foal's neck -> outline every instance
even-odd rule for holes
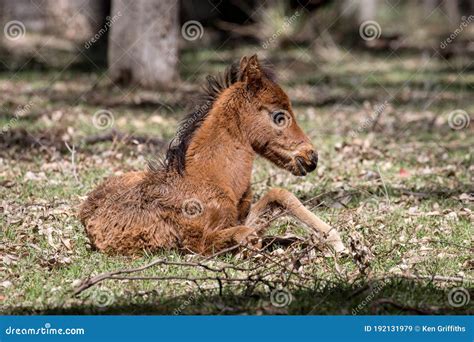
[[[205,181],[213,183],[225,191],[236,201],[240,199],[250,185],[252,167],[255,154],[239,124],[239,112],[242,108],[242,101],[239,101],[239,92],[232,88],[224,91],[214,103],[205,120],[195,133],[187,150],[186,157],[186,174],[190,177],[198,177]]]

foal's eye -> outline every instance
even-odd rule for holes
[[[291,122],[291,117],[289,113],[283,110],[279,110],[272,113],[271,116],[273,124],[277,126],[279,128],[284,128],[289,126]]]

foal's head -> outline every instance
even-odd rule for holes
[[[279,85],[270,79],[260,64],[256,55],[249,58],[243,57],[240,62],[239,73],[239,79],[243,84],[244,94],[248,100],[247,104],[241,112],[240,117],[241,128],[245,132],[253,149],[259,154],[281,167],[296,175],[305,175],[316,168],[318,159],[317,153],[310,140],[297,124],[289,98]]]
[[[208,83],[205,94],[205,103],[186,117],[179,129],[177,136],[167,152],[164,164],[167,170],[175,170],[181,175],[185,169],[188,149],[197,132],[212,112],[224,116],[224,122],[217,128],[231,130],[238,127],[237,134],[243,134],[242,138],[248,142],[253,150],[279,166],[291,172],[295,175],[305,175],[316,168],[318,156],[310,140],[297,124],[288,96],[274,81],[268,68],[260,64],[256,55],[249,58],[242,58],[239,65],[233,64],[226,72],[223,78],[208,76]],[[234,120],[236,124],[231,127],[227,120]]]

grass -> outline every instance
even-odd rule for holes
[[[158,93],[134,89],[121,89],[110,86],[101,72],[88,74],[77,71],[19,71],[13,79],[10,73],[0,73],[3,106],[0,115],[0,126],[9,125],[9,130],[0,137],[0,156],[1,234],[0,297],[3,313],[103,313],[224,314],[406,314],[414,313],[463,314],[474,312],[471,301],[459,307],[451,305],[448,299],[451,288],[464,287],[472,294],[472,283],[403,278],[399,275],[473,278],[472,252],[473,125],[455,131],[448,126],[449,113],[458,108],[473,114],[474,76],[467,61],[448,64],[434,57],[419,74],[420,57],[410,55],[388,58],[354,51],[351,59],[313,64],[293,51],[288,51],[289,60],[275,63],[283,85],[294,103],[300,124],[309,133],[319,150],[321,163],[317,171],[304,178],[294,177],[261,159],[257,160],[253,173],[254,191],[259,197],[272,186],[286,187],[303,200],[319,199],[310,208],[340,230],[346,242],[356,234],[373,256],[367,260],[369,273],[362,273],[353,257],[336,260],[317,254],[301,270],[311,279],[305,288],[291,284],[284,290],[291,294],[291,302],[283,307],[272,305],[270,287],[261,284],[254,288],[243,286],[225,286],[219,291],[215,281],[203,282],[201,291],[193,283],[180,281],[106,281],[76,296],[71,292],[80,279],[103,272],[140,266],[158,257],[171,261],[187,261],[191,258],[172,251],[134,258],[105,255],[91,249],[83,230],[75,215],[78,206],[89,191],[107,176],[145,167],[147,160],[162,152],[156,147],[140,144],[104,143],[88,145],[80,143],[84,137],[105,132],[92,126],[92,114],[104,108],[114,114],[114,128],[124,132],[170,139],[185,111],[190,94],[209,71],[222,70],[228,59],[244,54],[239,50],[220,50],[221,61],[212,51],[201,49],[199,53],[185,52],[183,75],[191,92]],[[197,277],[209,275],[209,271],[175,266],[162,266],[145,270],[144,275]],[[273,224],[271,234],[303,232],[295,221],[284,219]],[[382,104],[388,95],[391,100],[374,128],[370,120],[376,104]],[[255,264],[253,258],[243,261],[231,256],[221,256],[214,263]],[[11,112],[34,99],[31,109],[15,122]],[[79,181],[73,176],[73,165],[64,141],[76,146],[75,165]],[[20,142],[27,134],[41,138],[42,147]],[[291,73],[293,63],[303,70]]]

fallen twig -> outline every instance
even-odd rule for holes
[[[436,281],[443,282],[460,282],[462,283],[467,282],[471,283],[474,282],[474,279],[470,278],[462,277],[456,277],[437,275],[426,275],[402,274],[396,273],[394,274],[390,274],[390,276],[395,277],[407,279],[424,280]]]
[[[75,161],[76,152],[74,143],[71,148],[67,142],[65,142],[66,147],[69,151],[71,154],[71,163],[72,167],[73,175],[76,181],[76,182],[80,184],[79,177],[78,179],[77,169]]]
[[[75,296],[94,285],[107,279],[121,279],[120,275],[134,273],[142,271],[150,268],[157,265],[177,266],[190,267],[199,267],[207,270],[213,272],[218,273],[223,272],[227,269],[232,269],[238,271],[244,271],[249,272],[258,269],[258,266],[253,268],[242,268],[238,266],[230,265],[225,265],[219,268],[215,268],[201,262],[198,263],[194,262],[178,262],[168,261],[161,259],[157,259],[145,265],[136,268],[128,269],[123,269],[104,273],[87,279],[81,282],[81,283],[74,291]],[[133,279],[131,276],[127,279]],[[155,277],[146,277],[152,279]],[[210,259],[208,257],[205,261]],[[188,277],[187,280],[191,280]],[[141,277],[136,277],[137,279]],[[235,248],[231,248],[230,250]]]
[[[97,275],[83,280],[80,285],[74,289],[74,294],[77,295],[89,288],[107,279],[118,280],[180,280],[191,281],[197,284],[200,281],[218,281],[220,288],[223,282],[229,283],[236,282],[242,283],[246,282],[255,284],[261,282],[271,287],[271,285],[280,282],[285,285],[290,283],[288,275],[294,274],[294,268],[287,267],[286,263],[290,262],[292,266],[295,262],[294,258],[277,259],[268,254],[256,249],[246,246],[236,246],[206,258],[200,262],[178,262],[159,259],[153,261],[145,265],[135,268],[118,270]],[[228,264],[218,267],[211,266],[205,263],[220,254],[234,250],[239,247],[243,248],[262,257],[261,261],[254,266],[250,267],[244,267]],[[155,266],[160,266],[162,265],[171,266],[194,267],[200,268],[212,272],[217,275],[200,277],[174,276],[124,276],[128,274],[140,272]],[[281,281],[273,279],[269,280],[264,278],[270,276],[275,276],[276,270],[280,270],[282,277]],[[228,270],[247,273],[242,277],[229,276]],[[313,279],[297,274],[300,281],[298,284],[301,286],[301,280],[308,281]],[[310,249],[305,250],[307,253]],[[286,274],[286,281],[284,279]]]

